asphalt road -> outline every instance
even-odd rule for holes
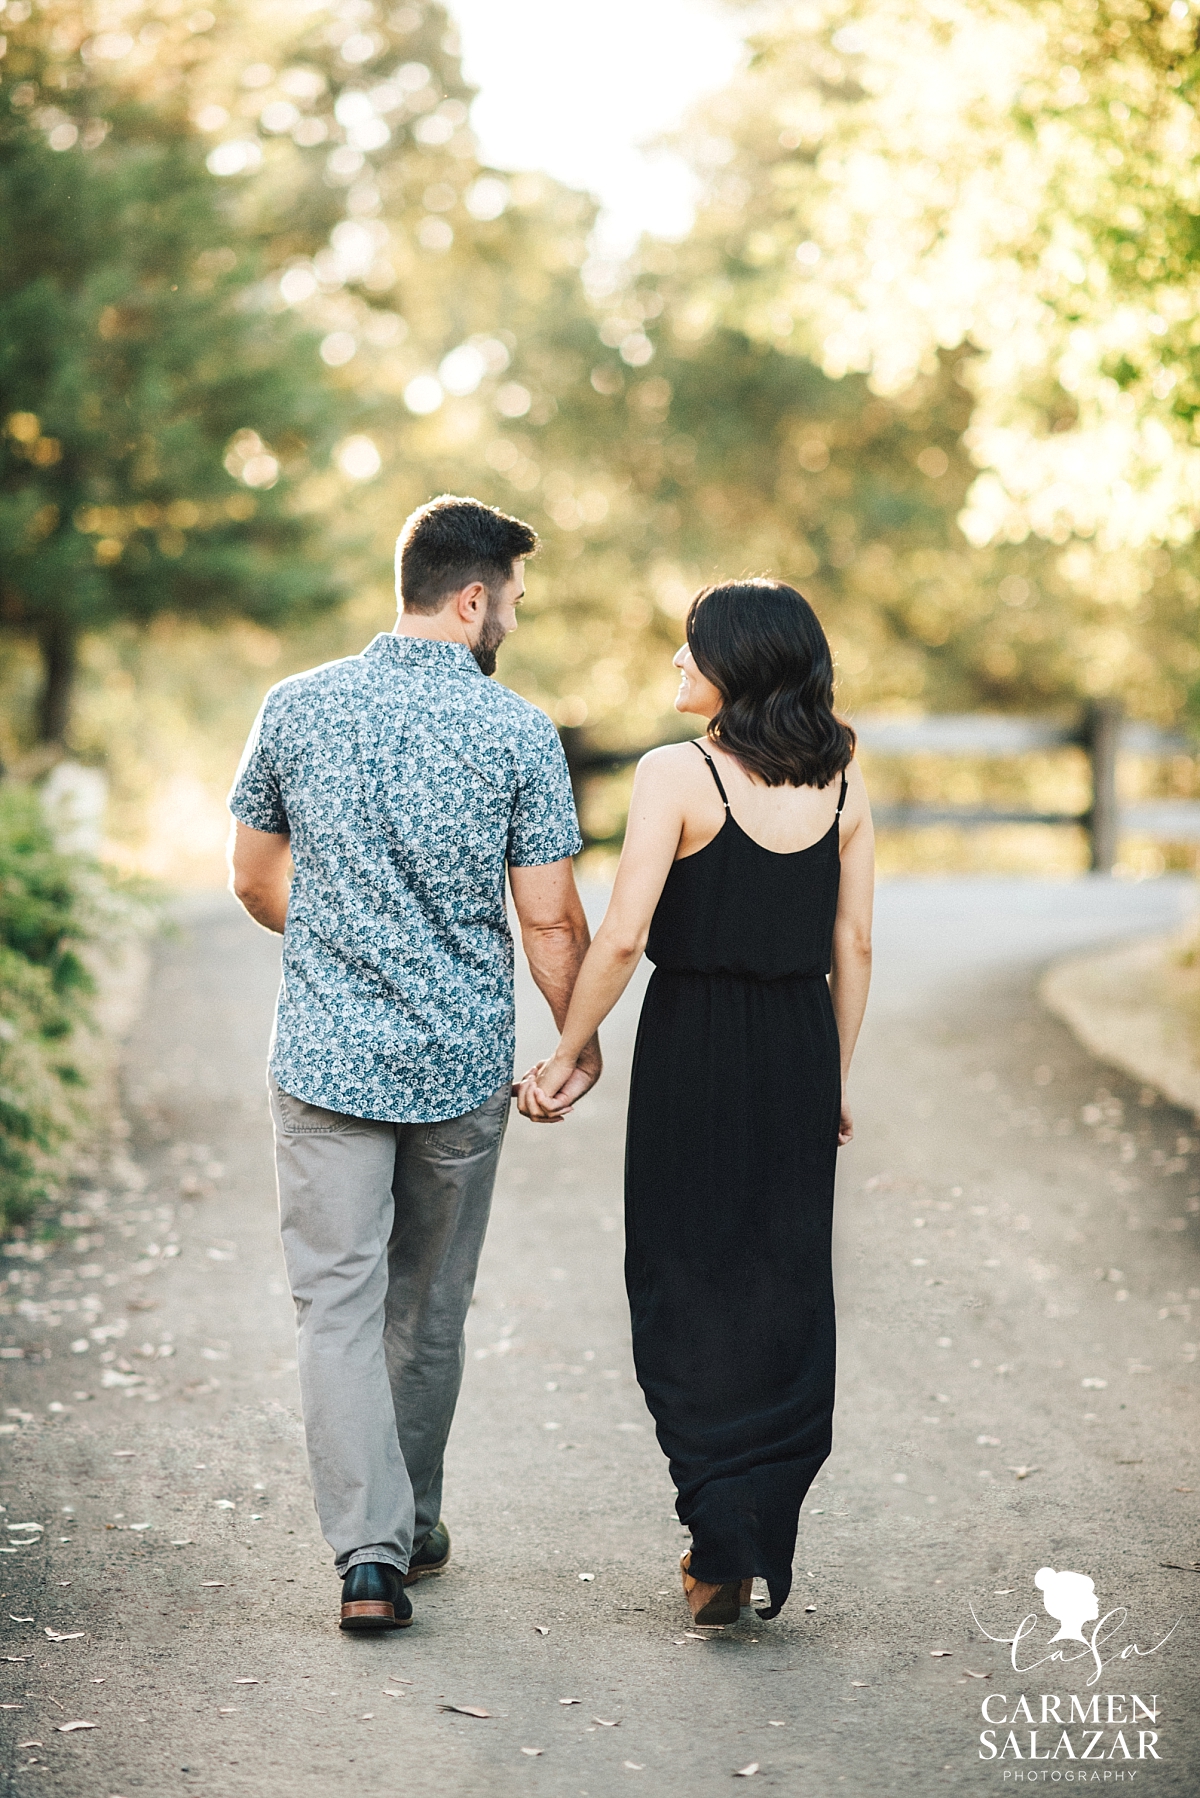
[[[2,1498],[11,1528],[1,1583],[3,1792],[11,1798],[164,1798],[185,1792],[273,1797],[398,1791],[421,1798],[604,1798],[627,1791],[709,1798],[739,1773],[787,1794],[985,1793],[1029,1780],[1137,1783],[1163,1798],[1197,1791],[1195,1447],[1200,1137],[1193,1120],[1094,1063],[1035,1000],[1037,973],[1057,953],[1171,925],[1192,902],[1184,883],[893,882],[881,892],[877,982],[856,1076],[857,1141],[842,1157],[836,1239],[841,1362],[834,1453],[802,1516],[795,1593],[783,1617],[697,1638],[680,1595],[671,1487],[631,1370],[621,1268],[621,1166],[625,1080],[637,991],[608,1028],[606,1081],[568,1124],[550,1131],[512,1119],[470,1331],[467,1376],[450,1452],[446,1512],[456,1545],[450,1570],[415,1589],[416,1627],[376,1640],[337,1632],[337,1588],[307,1490],[261,1067],[277,976],[277,948],[221,897],[189,902],[179,934],[163,942],[125,1067],[126,1137],[118,1134],[75,1201],[61,1247],[43,1261],[8,1260]],[[1057,1645],[1032,1577],[1044,1565],[1091,1575],[1103,1616],[1099,1671],[1081,1642]],[[544,1011],[524,993],[524,1057],[550,1044]],[[997,1759],[980,1758],[988,1694]],[[1004,1640],[1028,1616],[1038,1631],[1013,1652]]]

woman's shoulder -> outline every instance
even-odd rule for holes
[[[696,774],[705,774],[705,767],[699,750],[704,746],[699,738],[661,746],[647,752],[638,762],[638,773],[641,778],[661,782],[673,783],[681,780],[689,780]]]
[[[870,820],[870,803],[864,777],[859,763],[856,758],[850,761],[843,772],[846,782],[846,795],[843,810],[843,842],[848,841],[850,834],[862,823]]]

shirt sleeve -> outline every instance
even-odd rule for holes
[[[267,694],[248,739],[227,803],[229,810],[236,819],[254,829],[271,834],[289,834],[289,821],[282,799],[277,768],[270,750],[271,733],[268,713],[273,695]]]
[[[578,854],[582,847],[565,753],[557,733],[546,715],[534,711],[524,742],[518,792],[509,833],[507,860],[510,866],[542,866]]]

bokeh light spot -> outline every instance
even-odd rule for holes
[[[374,441],[368,435],[360,434],[351,436],[342,442],[335,453],[335,460],[339,469],[349,479],[360,482],[372,480],[380,471],[382,464],[380,453]]]
[[[437,378],[429,373],[416,377],[408,383],[404,390],[404,402],[408,410],[419,416],[427,415],[437,410],[442,403],[444,396],[441,384]]]

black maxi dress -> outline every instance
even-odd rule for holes
[[[773,1617],[789,1596],[800,1506],[831,1446],[836,1358],[831,1233],[841,1093],[839,1041],[828,984],[840,872],[840,819],[847,791],[843,773],[836,816],[824,838],[800,852],[776,854],[753,841],[734,820],[717,769],[705,754],[726,810],[725,825],[703,850],[673,863],[652,921],[646,952],[655,966],[641,1014],[632,1074],[626,1152],[626,1270],[636,1370],[676,1485],[678,1517],[693,1533],[690,1573],[702,1582],[727,1583],[755,1574],[767,1580]]]

